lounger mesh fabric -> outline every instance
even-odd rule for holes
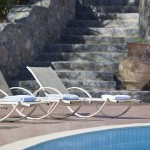
[[[5,80],[3,75],[1,71],[0,72],[0,89],[4,91],[9,95],[13,95],[12,94],[9,87],[8,88],[8,84],[6,82],[6,80]],[[3,98],[5,96],[2,94],[0,94],[0,98]]]
[[[36,73],[36,76],[34,76],[37,81],[41,87],[47,87],[49,84],[51,88],[52,87],[59,90],[61,93],[65,94],[69,94],[68,90],[66,88],[56,73],[52,68],[47,68],[49,69],[42,67],[38,67],[38,69],[33,67],[31,67],[35,75]],[[54,94],[57,93],[51,90],[50,93],[52,94]]]

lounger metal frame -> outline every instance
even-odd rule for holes
[[[73,110],[71,106],[73,105],[69,104],[71,105],[66,105],[67,107],[71,112],[71,114],[67,116],[67,117],[73,114],[74,114],[79,117],[86,118],[94,116],[100,112],[105,116],[112,117],[118,117],[124,114],[136,103],[140,103],[141,101],[136,99],[122,100],[121,101],[109,99],[105,100],[101,98],[92,98],[92,97],[86,90],[79,87],[71,87],[67,89],[62,82],[55,71],[52,68],[48,67],[31,67],[27,66],[27,68],[31,73],[39,85],[40,87],[39,91],[42,90],[44,90],[44,87],[53,89],[57,90],[57,93],[62,94],[66,93],[69,94],[69,90],[74,89],[76,89],[85,94],[88,97],[80,98],[79,101],[82,102],[76,110]],[[112,115],[103,111],[104,105],[105,107],[107,103],[126,103],[128,104],[127,108],[118,114],[116,115]],[[102,103],[102,105],[101,106],[97,108],[95,112],[89,115],[82,115],[78,113],[78,110],[86,103],[91,103],[95,104],[95,108],[97,102]],[[54,106],[56,107],[63,102],[65,105],[64,101],[61,101],[61,100]],[[76,103],[73,101],[69,102],[72,103]]]

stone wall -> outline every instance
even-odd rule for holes
[[[139,12],[140,16],[139,25],[140,31],[140,35],[141,37],[146,39],[150,44],[150,0],[140,0]]]
[[[10,79],[14,77],[18,74],[20,69],[24,67],[24,68],[28,65],[32,64],[33,60],[38,58],[41,52],[45,50],[48,46],[48,44],[57,40],[70,20],[74,19],[75,15],[75,0],[40,0],[42,1],[36,0],[30,0],[30,2],[28,5],[24,5],[16,6],[12,8],[7,16],[8,22],[2,23],[0,25],[0,68],[6,77]]]

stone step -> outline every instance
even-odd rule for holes
[[[128,45],[119,43],[117,44],[111,44],[113,43],[105,44],[92,44],[94,43],[90,44],[62,44],[59,43],[55,44],[49,44],[48,50],[47,48],[45,51],[46,52],[51,52],[49,53],[54,52],[79,52],[77,53],[84,52],[105,52],[122,53],[127,52],[127,46]]]
[[[137,0],[77,0],[77,4],[80,5],[95,5],[110,6],[121,6],[128,5],[132,5],[136,6],[140,4],[139,3]]]
[[[56,70],[57,73],[60,78],[63,79],[80,80],[86,80],[103,81],[114,81],[114,73],[108,70],[109,71],[103,71],[105,72],[99,71],[58,71]],[[26,69],[23,69],[19,75],[19,76],[15,79],[20,79],[19,80],[9,80],[6,82],[8,83],[10,87],[18,87],[19,85],[19,81],[20,80],[21,81],[28,80],[34,80],[34,78],[30,72]]]
[[[137,28],[138,26],[138,20],[75,20],[71,22],[68,26],[69,27],[96,27],[101,28],[99,27],[104,28]]]
[[[60,40],[59,43],[63,43],[76,44],[106,44],[106,43],[108,44],[113,43],[111,44],[119,43],[126,44],[127,42],[131,42],[135,40],[136,37],[137,39],[136,35],[135,37],[130,36],[132,37],[116,37],[112,36],[114,37],[110,36],[94,36],[78,35],[63,35]]]
[[[21,87],[25,88],[31,91],[31,92],[35,92],[38,88],[39,90],[39,86],[38,83],[34,80],[27,80],[23,81],[19,81],[18,83],[20,88]]]
[[[84,81],[78,80],[80,81],[76,80],[72,80],[68,79],[70,80],[65,79],[67,80],[62,79],[62,81],[64,84],[66,88],[73,87],[78,87],[88,90],[93,89],[95,91],[96,89],[103,90],[114,90],[115,88],[115,81],[102,81],[86,80],[82,80]],[[24,81],[19,81],[19,86],[28,89],[33,92],[34,91],[36,91],[39,87],[39,86],[35,80],[28,80]]]
[[[119,35],[124,36],[139,36],[139,29],[137,28],[130,28],[132,29],[128,28],[94,28],[90,27],[92,28],[88,27],[86,28],[78,27],[70,27],[66,28],[66,29],[64,33],[66,35],[95,35],[99,36],[102,35],[102,36],[104,35],[111,36],[109,35],[114,36],[121,36]]]
[[[30,72],[25,68],[22,68],[19,73],[17,77],[15,78],[21,80],[25,80],[34,79],[34,78]]]
[[[47,60],[51,61],[55,61],[66,60],[64,61],[71,60],[82,60],[93,61],[97,62],[106,61],[115,61],[119,60],[119,58],[124,54],[122,53],[114,53],[98,52],[89,52],[87,53],[42,53],[40,58],[37,60],[42,61],[47,61]],[[55,56],[57,57],[54,57]]]
[[[39,62],[40,61],[49,61],[47,63],[49,64],[50,61],[57,61],[70,59],[67,57],[67,54],[60,52],[55,52],[55,49],[54,52],[48,51],[50,52],[47,51],[40,54],[40,57],[35,60],[35,61]]]
[[[78,87],[88,90],[92,89],[95,90],[97,89],[102,90],[102,89],[105,90],[112,90],[116,88],[116,86],[115,81],[102,81],[86,80],[81,80],[83,81],[79,80],[73,80],[67,79],[69,80],[65,79],[66,80],[62,79],[62,81],[67,88],[72,87]]]
[[[87,61],[83,61],[79,60],[81,61],[60,61],[52,62],[53,67],[57,70],[65,70],[63,71],[69,70],[84,71],[113,71],[118,70],[118,62],[107,62],[109,61],[105,62],[106,61],[102,62]]]
[[[58,75],[61,79],[65,79],[80,80],[88,80],[101,81],[99,80],[108,81],[113,81],[114,79],[114,73],[108,70],[109,71],[60,71],[56,70],[56,71]]]
[[[137,13],[96,13],[98,12],[86,13],[76,12],[76,19],[79,20],[99,20],[97,19],[105,20],[138,20],[139,18],[139,14]]]
[[[47,67],[51,66],[52,68],[51,60],[44,60],[46,61],[36,60],[38,61],[34,61],[32,64],[33,67]]]
[[[107,13],[109,12],[114,13],[136,13],[140,10],[138,10],[138,6],[124,5],[126,6],[108,6],[92,5],[77,5],[76,7],[76,11],[82,13],[80,12],[85,13],[92,12]]]

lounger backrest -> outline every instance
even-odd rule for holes
[[[27,67],[27,68],[32,74],[38,83],[40,87],[51,87],[56,89],[60,91],[61,93],[65,94],[69,94],[69,92],[66,88],[61,80],[58,76],[57,74],[52,68],[48,67]],[[51,93],[55,93],[57,92],[52,92],[51,90]]]
[[[1,71],[0,72],[0,89],[9,95],[13,95],[12,94],[9,87],[8,86],[8,85]],[[3,93],[2,95],[0,91],[0,97],[4,97]]]

